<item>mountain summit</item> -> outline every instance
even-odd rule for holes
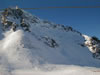
[[[3,69],[9,71],[7,72],[17,69],[30,69],[40,65],[50,64],[57,65],[75,65],[93,67],[100,67],[100,62],[99,58],[100,52],[100,42],[96,42],[98,41],[88,36],[84,35],[77,31],[72,28],[72,27],[59,24],[57,24],[44,20],[42,20],[35,16],[19,8],[8,8],[0,12],[0,70]],[[94,47],[95,45],[95,49]]]

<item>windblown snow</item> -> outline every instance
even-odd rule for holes
[[[100,60],[93,58],[92,55],[91,51],[85,46],[83,46],[85,39],[80,32],[77,31],[68,26],[61,25],[52,23],[51,22],[42,20],[35,16],[33,16],[30,14],[22,10],[20,10],[24,12],[23,13],[20,19],[17,13],[17,16],[18,18],[12,13],[6,17],[7,22],[6,26],[7,25],[9,20],[9,22],[13,22],[19,25],[17,26],[15,30],[11,28],[10,28],[3,30],[3,24],[1,21],[0,26],[0,75],[57,75],[81,75],[99,75],[100,73]],[[28,24],[29,24],[29,29],[25,28],[22,28],[20,25],[20,20],[23,19],[24,19],[25,23]],[[9,9],[8,13],[13,11],[10,10],[18,11],[17,10],[17,9],[11,8],[13,9]],[[2,20],[2,14],[0,14],[0,20]]]

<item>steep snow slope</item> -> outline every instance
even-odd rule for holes
[[[23,71],[24,69],[27,70],[31,70],[36,67],[42,66],[47,64],[60,65],[76,65],[81,66],[96,67],[100,67],[100,60],[96,59],[95,60],[92,56],[92,53],[89,51],[87,47],[81,45],[85,44],[84,43],[84,39],[85,40],[81,33],[75,30],[70,27],[62,25],[56,24],[46,21],[40,19],[35,16],[33,16],[30,14],[20,9],[19,8],[19,10],[12,8],[7,9],[7,11],[8,14],[6,14],[7,16],[4,15],[4,12],[0,14],[0,21],[1,19],[0,28],[0,67],[0,71],[1,75],[7,75],[9,71],[9,75],[14,71],[21,70]],[[20,16],[19,13],[23,13]],[[24,24],[22,22],[24,19]],[[22,24],[25,25],[26,26],[22,26]],[[20,12],[18,11],[20,10]],[[20,73],[19,75],[21,75]]]

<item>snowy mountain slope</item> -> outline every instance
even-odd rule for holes
[[[76,65],[81,66],[96,67],[100,67],[100,60],[92,58],[92,54],[87,47],[83,46],[85,40],[81,33],[68,26],[61,25],[52,23],[47,21],[42,20],[35,16],[33,16],[30,14],[24,11],[24,10],[12,8],[9,8],[0,13],[0,19],[1,20],[0,27],[0,67],[0,71],[2,75],[7,75],[9,71],[10,72],[9,75],[13,71],[19,70],[23,70],[25,69],[30,70],[36,67],[47,64],[62,65]]]

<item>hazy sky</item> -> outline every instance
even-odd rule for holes
[[[100,8],[64,8],[60,9],[49,9],[33,10],[28,10],[28,11],[37,16],[41,18],[41,19],[45,19],[53,22],[58,24],[62,24],[71,26],[75,29],[85,34],[92,36],[94,36],[94,35],[100,38]],[[100,0],[0,0],[0,8],[4,8],[16,6],[17,5],[22,8],[23,7],[27,7],[25,8],[32,7],[42,7],[57,6],[100,6]]]

